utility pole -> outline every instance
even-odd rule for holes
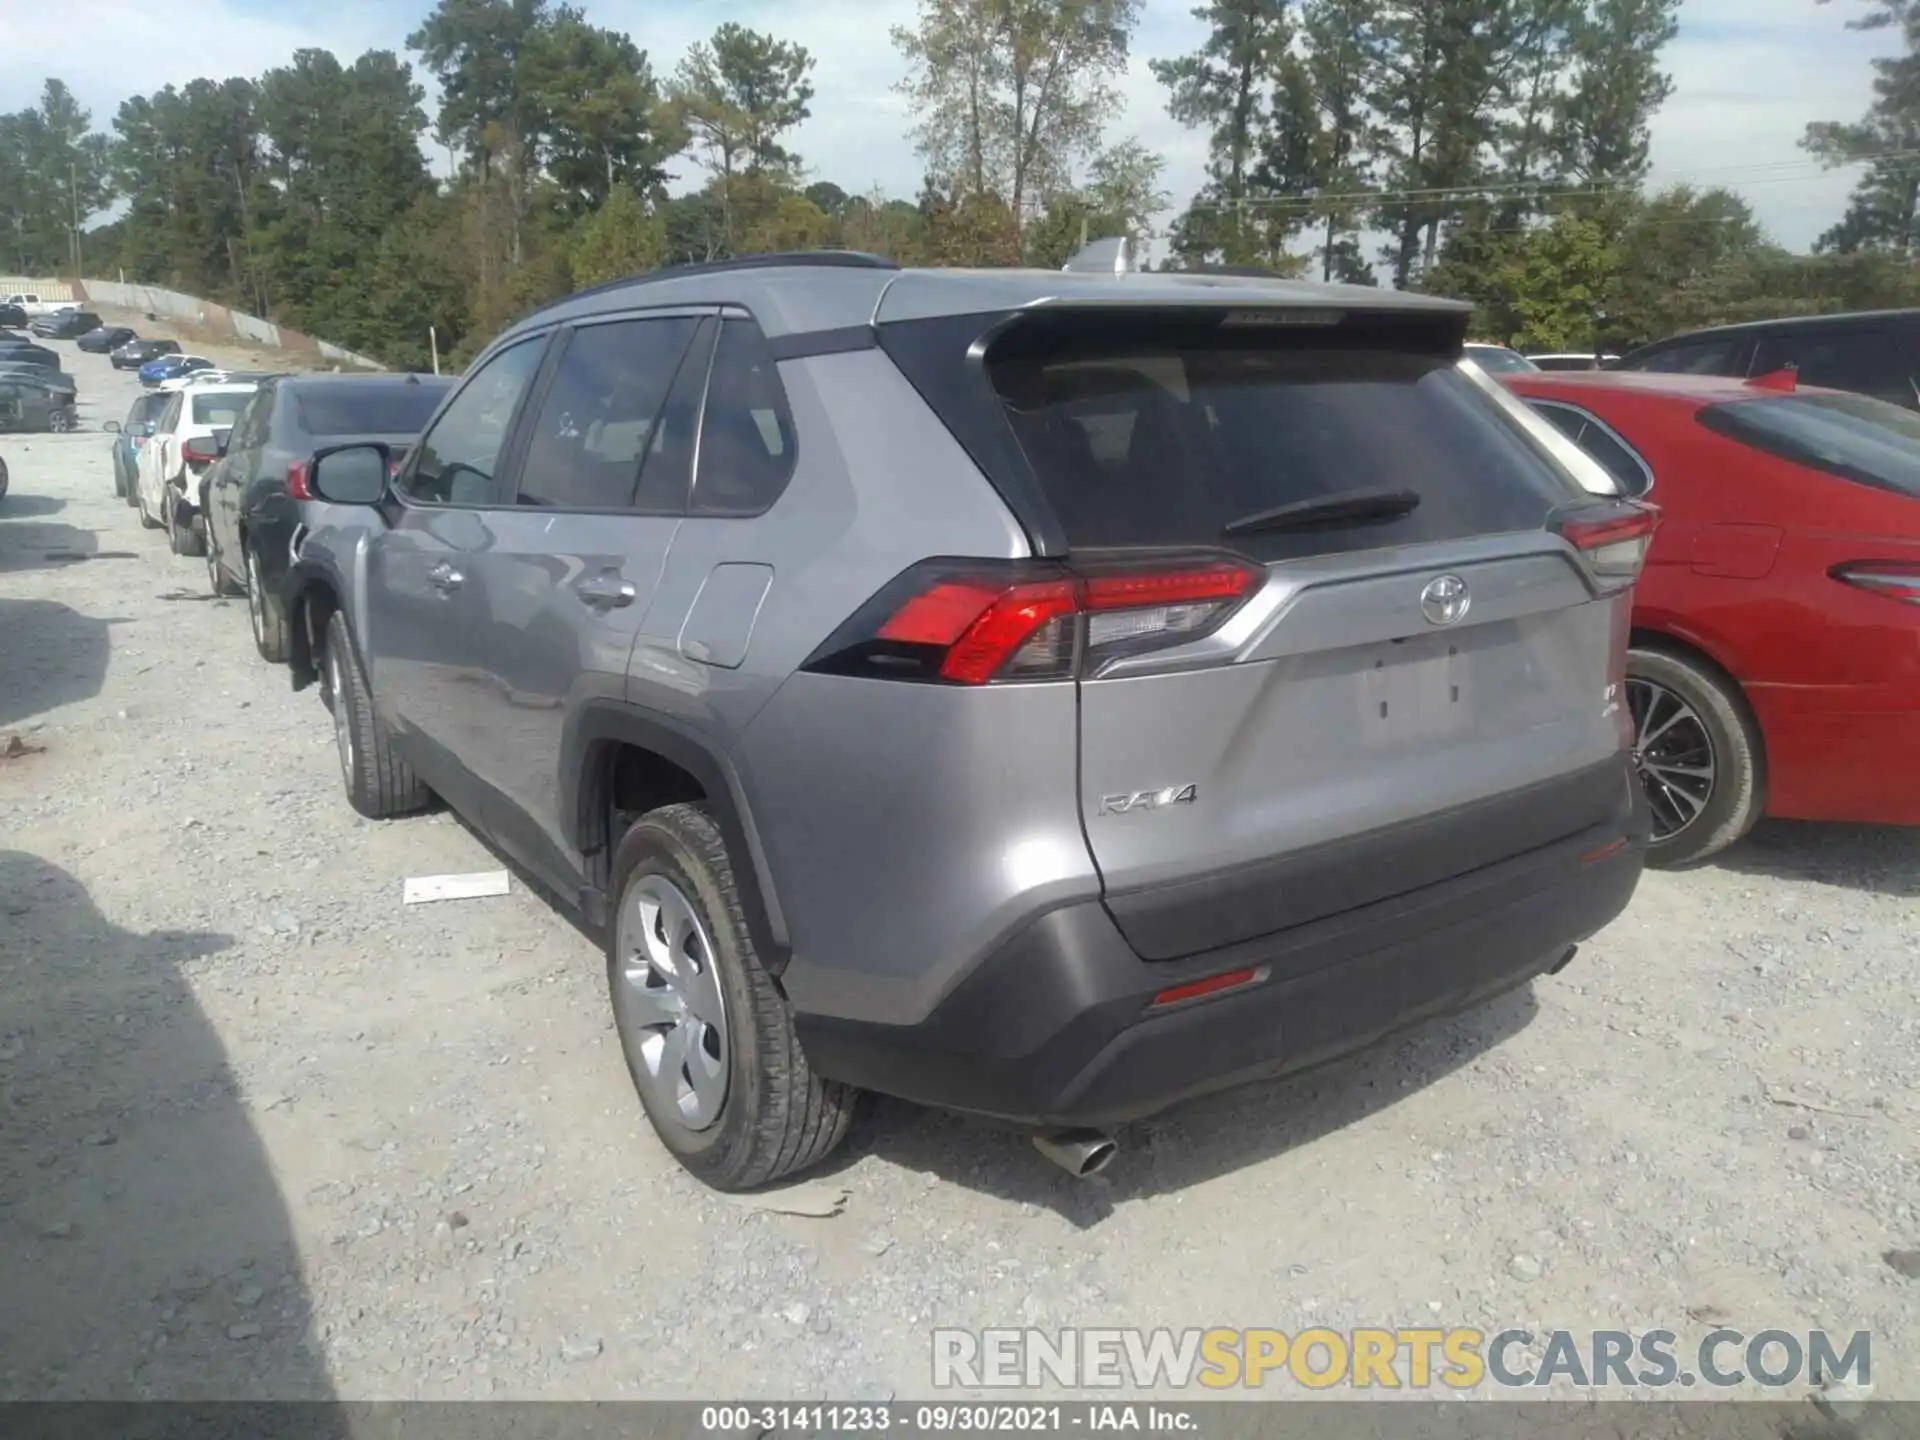
[[[77,167],[70,154],[69,171],[71,209],[72,213],[71,250],[74,277],[76,281],[81,278],[82,262],[80,234],[80,217],[77,187]]]

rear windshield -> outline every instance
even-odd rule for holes
[[[1583,496],[1446,356],[1291,337],[1231,335],[1216,331],[1179,348],[1151,344],[1054,347],[1035,354],[995,352],[988,365],[1023,449],[1074,547],[1226,544],[1268,560],[1539,528],[1552,508]],[[1419,502],[1404,513],[1284,528],[1246,524],[1251,517],[1284,506],[1370,493],[1412,492]]]
[[[1920,414],[1865,396],[1839,393],[1783,395],[1741,400],[1707,407],[1697,417],[1703,425],[1740,442],[1773,455],[1850,480],[1920,498]]]
[[[192,419],[195,424],[220,428],[233,426],[252,398],[247,394],[194,395],[192,406]]]
[[[313,436],[416,434],[422,430],[450,386],[420,382],[378,382],[369,384],[334,384],[296,391],[295,400],[302,430]]]

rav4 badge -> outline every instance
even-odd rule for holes
[[[1177,804],[1191,804],[1197,800],[1197,785],[1191,783],[1154,790],[1108,795],[1101,798],[1098,815],[1125,814],[1165,808]]]

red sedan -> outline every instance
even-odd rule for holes
[[[1655,819],[1653,864],[1696,862],[1738,840],[1762,815],[1812,820],[1920,825],[1920,416],[1864,396],[1794,386],[1791,373],[1748,381],[1618,372],[1499,376],[1634,494],[1646,494],[1664,516],[1636,591],[1626,697],[1636,729],[1636,756]]]

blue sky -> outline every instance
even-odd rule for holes
[[[1796,146],[1807,121],[1855,118],[1869,97],[1869,59],[1891,47],[1889,36],[1849,33],[1843,23],[1864,0],[1683,0],[1680,35],[1664,57],[1677,89],[1654,125],[1654,181],[1728,185],[1746,195],[1776,240],[1803,247],[1838,217],[1851,182],[1845,173],[1822,174]],[[104,126],[122,97],[208,73],[253,75],[285,60],[299,46],[324,46],[347,58],[368,47],[399,49],[432,0],[37,0],[0,0],[0,110],[28,105],[48,73],[65,77]],[[891,87],[901,70],[888,39],[889,26],[912,20],[915,0],[583,0],[591,21],[629,31],[665,73],[690,42],[730,19],[802,42],[816,55],[814,114],[794,142],[815,175],[856,191],[877,186],[909,197],[918,188],[919,166],[908,139],[909,118]],[[1147,0],[1123,87],[1126,105],[1110,136],[1136,135],[1168,157],[1167,187],[1182,204],[1199,183],[1205,141],[1171,122],[1145,62],[1191,49],[1203,32],[1184,3]]]

